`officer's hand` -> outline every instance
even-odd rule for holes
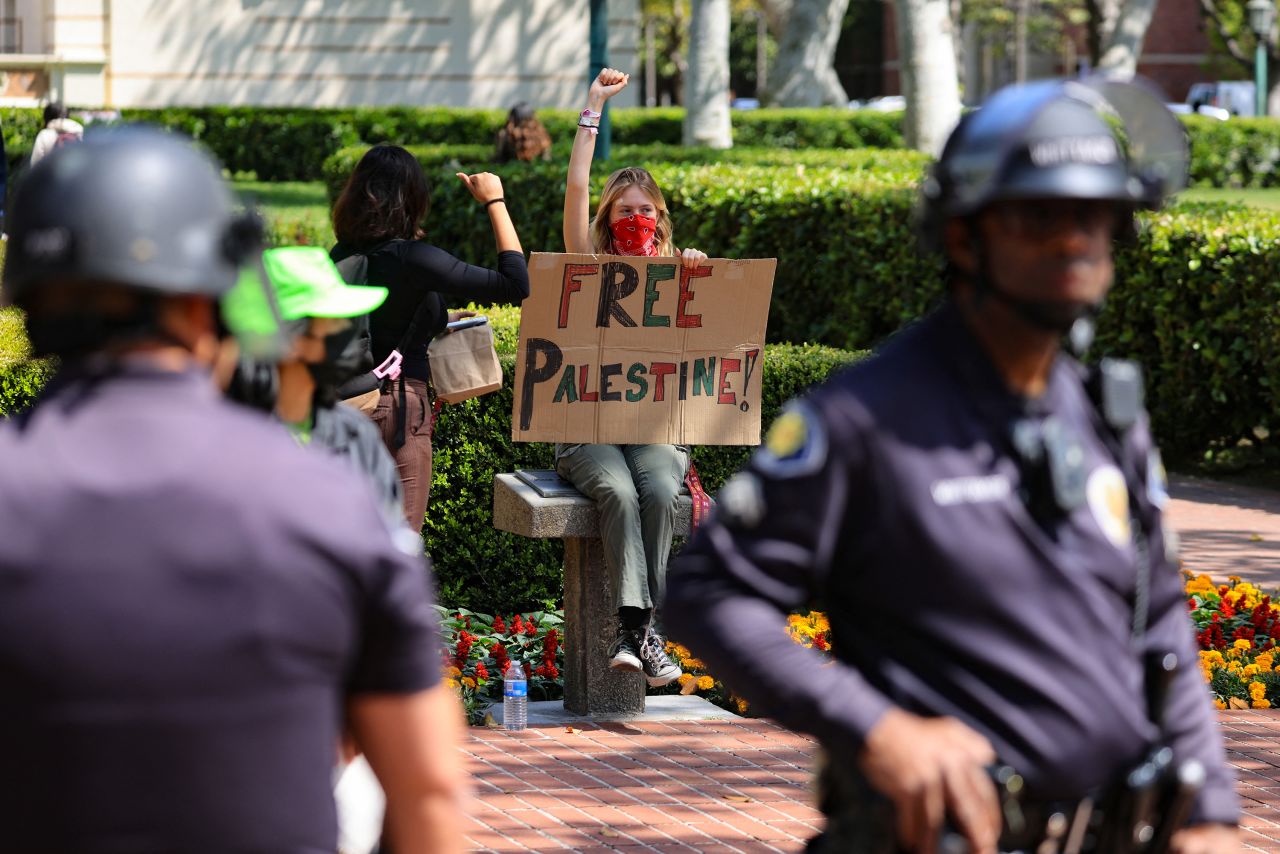
[[[870,783],[894,803],[899,841],[908,850],[933,853],[937,850],[939,834],[945,820],[949,815],[976,854],[995,853],[1001,826],[1000,811],[996,788],[985,768],[996,760],[994,751],[987,739],[954,718],[923,718],[898,709],[889,710],[866,737],[859,761]]]
[[[1185,828],[1177,832],[1170,843],[1173,854],[1222,854],[1241,850],[1238,828],[1232,826],[1217,824],[1203,824]]]

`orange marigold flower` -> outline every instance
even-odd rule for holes
[[[1260,709],[1266,709],[1271,707],[1271,703],[1265,699],[1254,699],[1251,704],[1253,708]]]
[[[683,673],[678,677],[678,681],[682,686],[686,685],[694,680],[696,678],[690,673]]]
[[[1214,698],[1213,702],[1215,707],[1220,710],[1224,710],[1228,707],[1225,701],[1219,698]]]
[[[703,675],[697,678],[697,688],[700,690],[711,690],[715,684],[715,680],[709,675]]]

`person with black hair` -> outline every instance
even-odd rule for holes
[[[399,473],[374,424],[360,412],[338,400],[338,387],[351,369],[342,363],[357,329],[352,319],[368,314],[386,299],[387,289],[374,286],[348,287],[323,248],[308,246],[270,248],[263,255],[263,266],[277,300],[289,349],[274,365],[277,378],[272,412],[300,445],[317,447],[347,461],[370,481],[390,519],[400,523],[403,511]]]
[[[517,160],[528,163],[537,160],[549,161],[551,157],[551,139],[545,127],[527,102],[522,101],[516,104],[510,109],[504,127],[498,131],[495,149],[495,159],[499,164]]]
[[[357,165],[335,203],[332,216],[337,243],[329,253],[335,264],[359,253],[367,258],[367,279],[390,291],[386,301],[368,316],[373,359],[381,363],[396,353],[403,357],[399,378],[385,381],[372,416],[397,464],[403,488],[405,518],[415,531],[423,525],[431,481],[433,403],[428,386],[430,374],[426,347],[460,313],[448,311],[447,301],[505,303],[519,303],[529,295],[528,271],[519,239],[508,212],[500,179],[491,173],[456,174],[489,217],[498,252],[497,269],[472,266],[424,240],[423,224],[430,202],[428,182],[417,160],[401,146],[379,145],[370,149]]]
[[[339,835],[331,781],[341,732],[348,727],[387,792],[387,838],[395,851],[462,851],[463,774],[456,750],[463,724],[457,698],[441,678],[439,626],[420,538],[388,520],[366,480],[339,461],[297,446],[277,423],[218,394],[211,372],[221,350],[218,317],[262,359],[277,355],[279,323],[267,290],[235,287],[243,272],[258,267],[263,234],[257,222],[236,211],[217,163],[179,136],[151,129],[117,128],[94,134],[72,148],[57,149],[28,173],[13,202],[2,299],[21,308],[35,355],[58,357],[59,367],[30,410],[0,423],[0,684],[0,823],[4,850],[58,854],[118,851],[335,851]]]
[[[712,520],[700,528],[671,568],[666,606],[669,629],[760,714],[816,736],[825,754],[818,785],[827,827],[808,850],[854,854],[1022,851],[1218,854],[1237,849],[1240,804],[1201,671],[1172,535],[1161,510],[1169,495],[1142,401],[1138,366],[1110,358],[1087,370],[1063,346],[1082,354],[1114,277],[1113,242],[1134,235],[1136,208],[1157,206],[1186,182],[1186,133],[1160,100],[1134,85],[1049,80],[1003,89],[960,122],[923,185],[924,242],[948,261],[948,294],[941,306],[888,341],[877,353],[786,406],[747,468],[722,486]],[[829,616],[834,661],[791,641],[786,615],[819,603]]]

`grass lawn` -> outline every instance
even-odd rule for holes
[[[0,370],[11,364],[24,360],[29,354],[29,347],[26,340],[21,315],[17,309],[11,308],[0,309]]]
[[[1280,210],[1280,188],[1251,189],[1190,188],[1177,195],[1177,201],[1198,202],[1217,202],[1239,204],[1268,209]]]
[[[276,245],[307,243],[329,246],[333,241],[329,218],[329,206],[323,182],[266,182],[243,180],[234,180],[232,184],[234,191],[244,202],[254,204],[261,209]]]

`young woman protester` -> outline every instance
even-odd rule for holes
[[[607,651],[611,669],[643,673],[651,686],[659,687],[680,677],[681,670],[667,655],[654,613],[655,603],[661,600],[673,534],[678,495],[689,466],[689,448],[675,445],[606,445],[574,444],[556,446],[556,471],[597,503],[606,560],[612,579],[619,622],[617,636]],[[596,253],[637,256],[679,256],[686,267],[696,266],[708,256],[695,249],[676,250],[672,242],[672,226],[663,194],[648,171],[634,167],[622,168],[608,177],[594,220],[590,221],[589,177],[600,113],[606,100],[628,85],[629,75],[606,67],[590,86],[587,109],[582,112],[570,159],[563,223],[566,250],[573,253]]]
[[[507,210],[500,179],[491,173],[457,174],[489,217],[498,250],[497,270],[469,265],[442,249],[424,241],[423,222],[429,207],[429,188],[422,168],[408,151],[395,145],[377,145],[362,157],[333,207],[333,226],[338,241],[329,254],[336,263],[356,253],[367,256],[367,281],[388,288],[387,300],[369,315],[373,359],[380,363],[398,348],[403,357],[400,379],[385,382],[372,416],[397,464],[402,484],[405,517],[414,530],[422,527],[430,489],[432,450],[432,402],[429,398],[427,344],[444,330],[447,323],[463,314],[446,310],[446,300],[518,304],[530,294],[527,266],[518,237]],[[401,341],[412,330],[409,341]]]

